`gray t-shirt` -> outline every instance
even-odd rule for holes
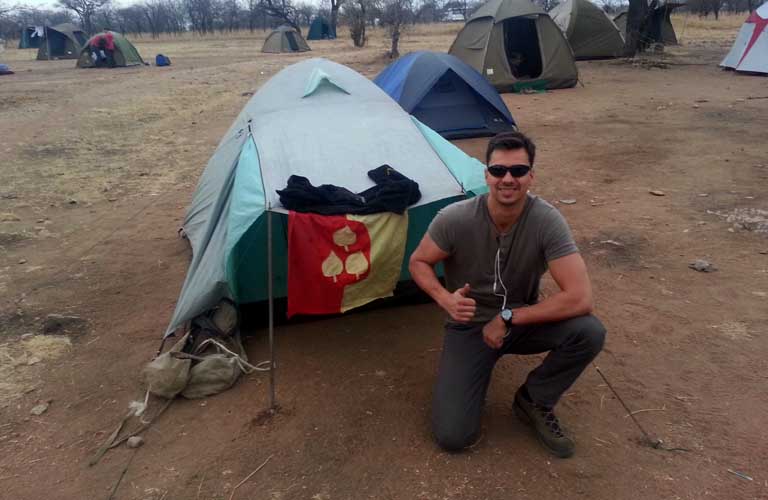
[[[477,307],[473,322],[488,322],[502,309],[506,286],[507,307],[513,308],[534,304],[538,301],[540,280],[548,268],[548,262],[579,251],[567,223],[557,209],[537,196],[528,194],[523,212],[517,222],[504,234],[498,233],[488,211],[486,194],[445,206],[434,218],[428,229],[428,234],[439,248],[450,255],[444,262],[446,288],[451,292],[470,283],[470,297],[476,300]],[[499,272],[495,272],[497,260]]]

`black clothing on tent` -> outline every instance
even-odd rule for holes
[[[338,215],[351,214],[364,215],[385,212],[403,213],[407,207],[417,202],[421,197],[418,183],[404,176],[388,165],[383,165],[368,172],[368,175],[377,185],[357,194],[343,187],[327,184],[315,187],[305,176],[290,175],[285,189],[276,191],[280,197],[280,201],[286,209],[301,212],[307,212],[325,215]]]

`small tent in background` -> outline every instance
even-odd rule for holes
[[[720,64],[720,66],[742,72],[761,73],[768,74],[768,2],[754,11],[743,24],[730,51]]]
[[[229,297],[241,304],[267,300],[271,289],[275,298],[308,291],[317,294],[332,287],[342,311],[351,304],[361,305],[359,298],[378,271],[373,263],[365,273],[352,271],[341,260],[331,269],[317,263],[312,276],[303,276],[303,287],[289,290],[289,260],[297,257],[289,249],[289,215],[275,190],[284,189],[291,175],[303,176],[316,186],[323,184],[341,186],[357,194],[373,185],[366,172],[385,164],[419,184],[421,197],[398,221],[407,225],[402,235],[405,255],[414,250],[437,211],[447,204],[487,191],[482,163],[470,157],[411,116],[368,79],[348,67],[323,59],[309,59],[287,67],[266,82],[246,105],[222,139],[201,176],[182,228],[192,247],[192,260],[166,335],[185,322],[214,307],[222,297]],[[390,260],[382,271],[399,280],[411,279],[402,253],[399,260]],[[379,245],[388,245],[372,231],[368,240],[374,256]],[[273,280],[269,281],[268,241],[272,243]],[[347,247],[334,248],[343,258]]]
[[[454,41],[449,52],[477,70],[500,92],[517,91],[526,87],[554,89],[576,86],[578,74],[572,51],[561,31],[544,10],[527,0],[490,0],[473,13]]]
[[[427,51],[419,51],[408,54],[389,65],[373,81],[401,105],[404,110],[447,139],[488,136],[515,128],[515,123],[507,107],[495,89],[474,69],[452,55]]]
[[[648,36],[643,42],[646,45],[650,43],[662,43],[666,45],[677,45],[678,41],[670,18],[671,13],[674,9],[683,5],[683,3],[661,2],[651,12],[649,21]],[[624,10],[615,15],[613,18],[614,23],[626,40],[627,34],[627,22],[628,12]]]
[[[21,30],[18,48],[23,49],[39,48],[44,36],[44,26],[28,26]]]
[[[550,11],[550,15],[564,33],[577,59],[591,59],[617,57],[622,54],[624,47],[624,37],[618,28],[602,9],[588,0],[567,0]]]
[[[291,52],[299,52],[310,51],[310,48],[300,33],[290,26],[283,25],[272,31],[266,38],[262,48],[262,52],[272,53]]]
[[[92,47],[96,47],[99,39],[110,33],[112,36],[115,49],[113,54],[115,66],[122,67],[138,65],[143,65],[144,63],[140,55],[134,45],[119,33],[115,32],[107,32],[105,31],[90,38],[81,50],[76,66],[79,68],[90,68],[96,66],[91,54]]]
[[[324,17],[317,16],[311,23],[307,37],[307,40],[312,40],[335,39],[336,35],[335,29],[333,29],[328,21]]]
[[[44,38],[40,43],[36,60],[69,59],[76,59],[79,57],[81,48],[86,44],[87,38],[84,32],[69,22],[52,27],[46,26],[44,29]]]

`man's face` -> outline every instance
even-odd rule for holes
[[[495,177],[489,173],[486,167],[485,174],[486,182],[489,188],[489,194],[498,205],[507,206],[512,206],[524,202],[529,188],[533,184],[534,174],[532,170],[521,177],[514,177],[508,172],[501,178]],[[530,165],[525,149],[508,150],[498,149],[493,151],[491,155],[489,165],[513,166],[514,165]]]

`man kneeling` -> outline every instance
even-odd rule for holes
[[[542,444],[554,455],[565,458],[574,454],[574,443],[563,431],[553,410],[558,400],[602,349],[606,332],[600,321],[592,315],[592,291],[586,268],[565,219],[553,206],[528,191],[534,180],[535,144],[521,132],[507,132],[496,136],[487,144],[485,176],[489,193],[447,206],[438,213],[410,260],[410,271],[416,283],[451,316],[446,322],[444,343],[433,400],[432,417],[433,432],[438,444],[446,450],[458,451],[474,443],[479,437],[481,416],[492,370],[498,359],[505,354],[532,354],[550,351],[541,365],[531,372],[514,397],[513,408],[520,419],[531,426]],[[548,270],[561,290],[538,302],[540,278]],[[433,267],[440,262],[444,263],[446,288],[437,278]]]

